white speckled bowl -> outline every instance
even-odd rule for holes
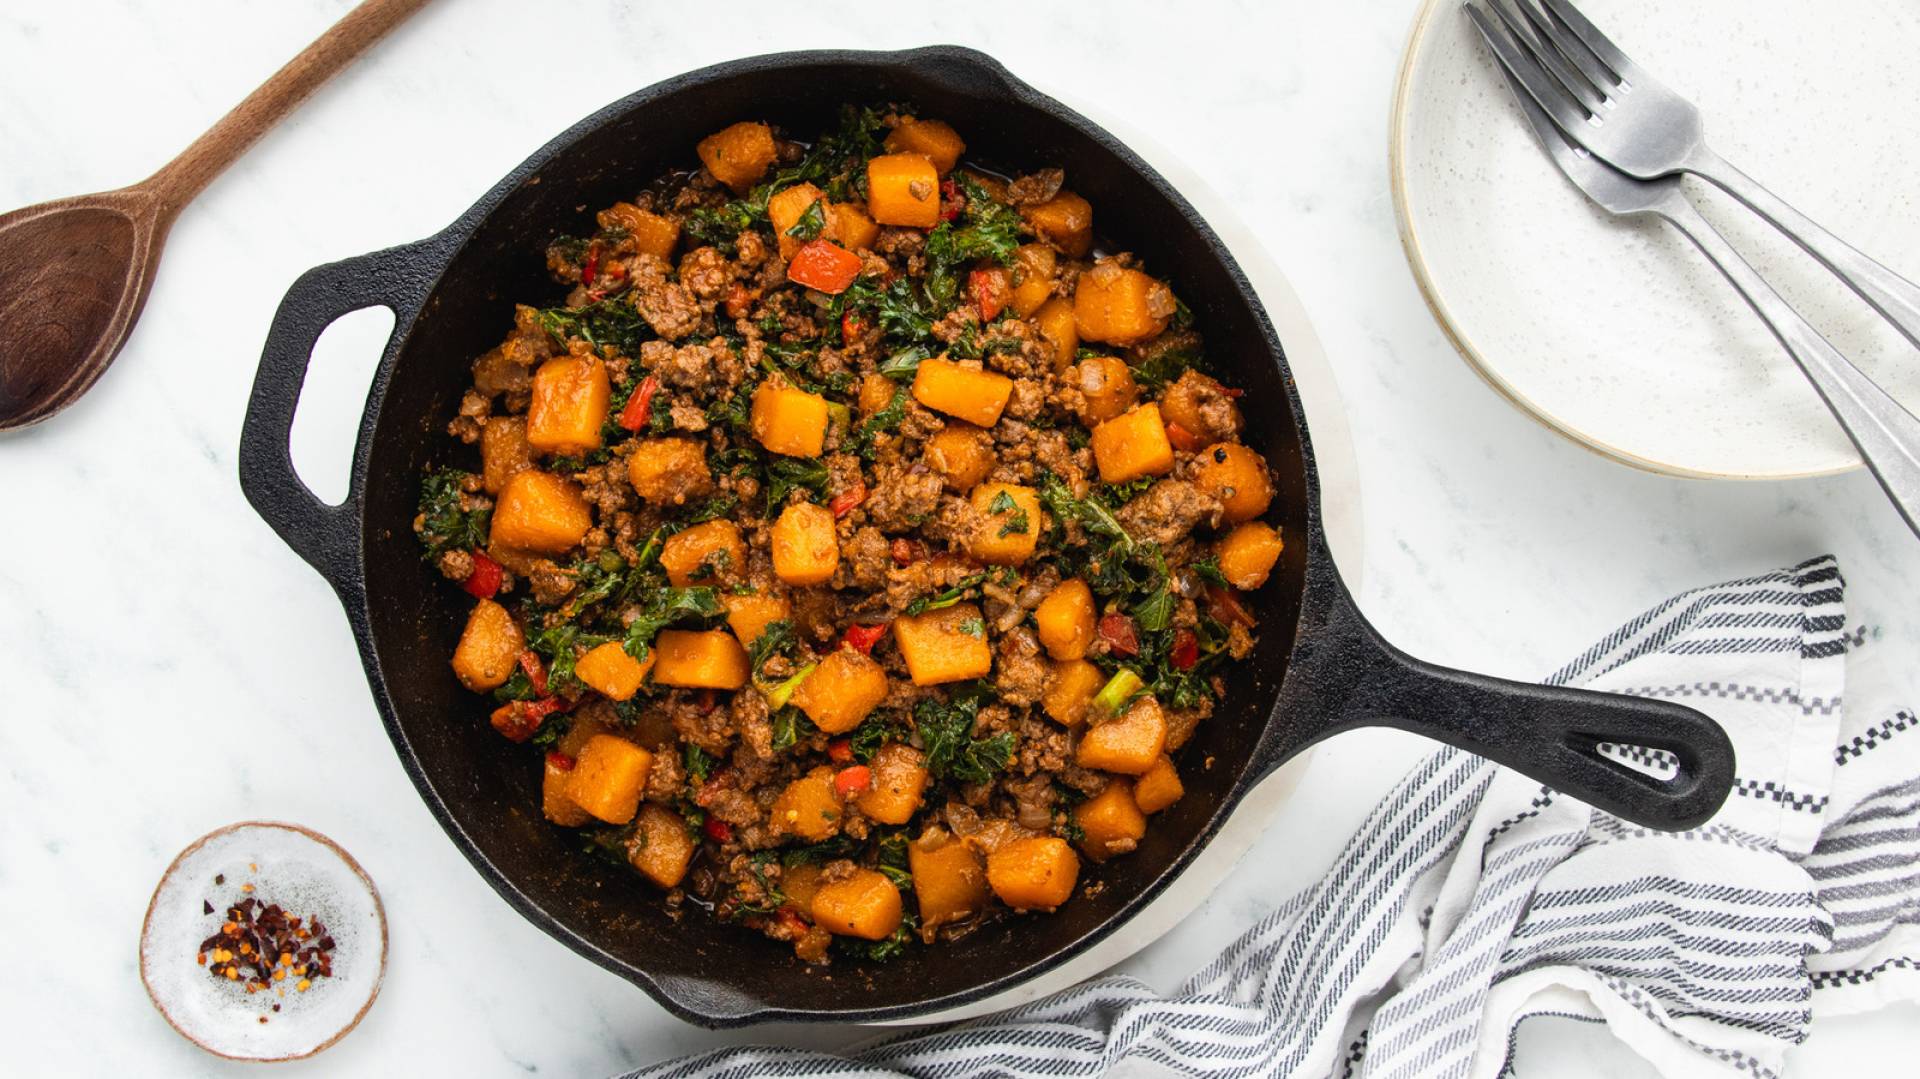
[[[1544,157],[1457,0],[1427,0],[1416,19],[1400,72],[1391,132],[1392,184],[1404,247],[1431,308],[1460,351],[1495,388],[1550,427],[1601,453],[1648,470],[1704,478],[1776,479],[1836,473],[1860,466],[1858,455],[1789,359],[1728,284],[1679,234],[1661,223],[1623,223],[1592,206]],[[1920,280],[1920,201],[1914,194],[1920,151],[1911,113],[1920,95],[1920,9],[1908,0],[1691,0],[1580,0],[1581,7],[1624,51],[1702,108],[1714,148],[1809,215],[1905,276]],[[1705,212],[1831,341],[1909,407],[1920,410],[1920,355],[1815,262],[1718,191],[1692,179],[1687,187]]]

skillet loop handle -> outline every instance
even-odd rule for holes
[[[239,460],[241,486],[250,503],[291,548],[343,594],[358,577],[360,540],[357,501],[365,481],[357,447],[347,500],[338,506],[325,503],[298,477],[290,452],[291,428],[317,338],[336,319],[366,307],[387,306],[396,317],[369,400],[374,400],[394,360],[395,340],[417,312],[431,283],[434,239],[319,266],[298,277],[283,299],[269,331],[243,423]]]
[[[1390,726],[1445,742],[1498,762],[1619,817],[1647,827],[1676,831],[1700,825],[1715,813],[1732,789],[1735,751],[1721,727],[1701,712],[1670,702],[1506,680],[1443,668],[1411,657],[1386,641],[1362,615],[1336,576],[1324,624],[1304,632],[1287,677],[1299,679],[1338,731],[1361,726]],[[1674,774],[1663,779],[1637,770],[1598,750],[1601,742],[1665,751],[1676,763]]]

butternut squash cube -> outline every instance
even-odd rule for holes
[[[723,592],[720,599],[726,610],[729,627],[741,645],[748,649],[765,631],[766,627],[773,622],[788,618],[791,610],[790,603],[784,598],[769,595],[755,594],[737,595]]]
[[[822,452],[829,420],[828,401],[823,397],[769,380],[761,383],[752,396],[750,426],[756,439],[770,452],[799,457],[818,457]]]
[[[995,463],[991,437],[982,429],[955,419],[928,440],[923,451],[927,464],[944,477],[949,488],[958,494],[966,494],[991,471]]]
[[[563,554],[577,544],[593,526],[591,509],[573,482],[540,470],[532,469],[515,474],[509,479],[497,500],[491,521],[489,546],[552,555]]]
[[[1164,474],[1172,469],[1174,462],[1173,450],[1156,404],[1150,402],[1100,424],[1092,430],[1091,443],[1101,479],[1109,483],[1121,483],[1144,476]]]
[[[653,680],[660,685],[731,690],[739,688],[747,683],[749,662],[746,652],[732,635],[725,630],[697,631],[668,629],[657,634],[652,653],[658,658],[653,670]]]
[[[928,157],[919,153],[895,153],[871,158],[867,164],[868,211],[878,224],[932,229],[940,222],[940,195],[938,169]]]
[[[870,416],[886,408],[900,390],[894,380],[876,373],[870,373],[862,377],[857,398],[857,404],[863,416]]]
[[[1079,842],[1080,849],[1095,862],[1103,862],[1113,855],[1130,852],[1144,836],[1147,822],[1145,815],[1135,802],[1132,785],[1124,780],[1112,780],[1098,794],[1075,807],[1072,814],[1083,835]]]
[[[533,467],[533,450],[527,439],[525,418],[515,416],[493,416],[481,429],[481,447],[483,487],[488,494],[498,495],[512,475]]]
[[[1079,859],[1067,842],[1055,836],[1018,838],[998,848],[988,858],[987,876],[990,886],[1000,900],[1016,910],[1038,910],[1051,912],[1071,897],[1079,872]]]
[[[770,543],[775,575],[789,585],[806,586],[824,583],[832,578],[839,562],[839,549],[833,514],[824,507],[808,502],[788,504],[770,530]]]
[[[1024,318],[1031,316],[1052,296],[1057,276],[1057,257],[1054,249],[1044,244],[1025,244],[1017,249],[1011,277],[1012,288],[1009,297],[1009,304],[1018,316]]]
[[[913,395],[923,406],[984,428],[991,427],[998,421],[1010,397],[1013,385],[1011,378],[973,367],[967,367],[942,359],[927,359],[920,362],[912,388]]]
[[[1193,475],[1193,483],[1222,502],[1223,507],[1222,520],[1228,524],[1249,521],[1266,513],[1274,494],[1264,458],[1256,452],[1238,443],[1224,442],[1210,446],[1197,455],[1199,463]]]
[[[603,229],[623,229],[628,233],[637,251],[665,260],[669,259],[679,239],[681,225],[676,220],[638,207],[628,202],[618,202],[597,214],[597,221]]]
[[[903,906],[900,893],[886,875],[871,869],[857,869],[848,878],[820,886],[813,897],[811,911],[815,924],[837,935],[852,936],[874,941],[885,940],[898,928],[903,918]]]
[[[827,655],[793,693],[791,702],[809,717],[818,729],[830,735],[852,731],[888,694],[887,678],[880,664],[869,656],[843,647]]]
[[[973,489],[970,500],[979,521],[969,545],[969,551],[977,559],[988,564],[1011,565],[1023,563],[1031,558],[1045,523],[1037,491],[1030,487],[998,483],[983,483]]]
[[[789,230],[795,227],[813,205],[824,197],[823,192],[812,183],[800,183],[783,189],[768,198],[767,203],[768,217],[774,231],[781,258],[789,260],[808,241],[788,234]],[[827,206],[822,206],[821,235],[825,235]]]
[[[1056,371],[1063,371],[1073,364],[1078,349],[1079,341],[1072,301],[1064,297],[1054,296],[1043,303],[1031,317],[1039,335],[1053,350],[1053,365]]]
[[[641,440],[628,458],[628,477],[637,494],[642,498],[657,505],[668,506],[680,505],[706,494],[713,486],[704,446],[692,439],[674,437]]]
[[[980,608],[973,604],[959,604],[950,607],[897,618],[893,624],[894,635],[914,685],[926,686],[983,677],[991,672],[992,653],[987,641]]]
[[[1176,768],[1168,756],[1162,755],[1146,773],[1142,774],[1133,786],[1133,797],[1136,804],[1143,813],[1156,813],[1172,805],[1184,795],[1184,788]]]
[[[450,663],[463,686],[474,692],[486,692],[497,688],[510,678],[517,664],[518,656],[525,647],[522,631],[505,607],[490,599],[479,599],[469,616]]]
[[[969,919],[983,910],[988,896],[986,871],[981,859],[968,845],[939,831],[908,844],[908,858],[921,924],[922,939],[931,944],[937,927]]]
[[[1080,360],[1076,367],[1069,371],[1069,384],[1080,390],[1085,404],[1077,411],[1083,423],[1091,427],[1123,414],[1136,404],[1140,395],[1140,389],[1126,361],[1113,356],[1088,356]]]
[[[603,428],[609,410],[610,384],[605,364],[596,356],[571,355],[548,360],[531,377],[531,394],[526,421],[526,438],[531,448],[540,453],[577,454],[600,448]]]
[[[878,236],[880,226],[858,205],[850,203],[831,203],[826,213],[828,221],[827,232],[829,237],[848,250],[856,252],[871,248]]]
[[[1125,713],[1088,728],[1082,733],[1076,751],[1076,761],[1081,767],[1128,775],[1142,775],[1148,771],[1165,750],[1168,730],[1166,719],[1158,703],[1149,695],[1137,699]]]
[[[1090,587],[1080,578],[1070,578],[1057,585],[1033,611],[1037,637],[1053,660],[1068,661],[1083,659],[1092,640],[1095,630],[1095,602]]]
[[[628,842],[627,850],[629,863],[644,876],[660,887],[670,889],[678,886],[684,877],[697,846],[684,818],[666,807],[653,803],[646,803],[639,808],[635,832]]]
[[[802,911],[810,914],[812,901],[822,884],[823,866],[812,863],[803,863],[784,868],[780,880],[781,892],[787,897],[788,901]]]
[[[612,735],[598,734],[589,739],[578,755],[566,787],[568,796],[587,813],[608,824],[624,825],[634,818],[652,762],[652,753],[634,743]]]
[[[668,575],[670,583],[677,587],[716,583],[736,579],[745,572],[747,557],[746,545],[737,526],[728,519],[714,519],[685,529],[667,538],[660,551],[659,560]]]
[[[1107,680],[1107,675],[1091,662],[1080,659],[1055,663],[1042,698],[1042,708],[1051,719],[1071,729],[1084,722],[1092,701]]]
[[[915,153],[923,155],[933,163],[938,174],[944,176],[956,166],[965,149],[964,142],[951,126],[941,121],[908,118],[901,121],[887,136],[883,145],[891,153]]]
[[[1129,346],[1157,335],[1165,329],[1176,309],[1174,297],[1166,285],[1139,271],[1104,260],[1080,276],[1076,284],[1074,302],[1077,331],[1081,339]]]
[[[631,699],[637,692],[657,660],[657,653],[650,650],[645,660],[635,661],[619,642],[606,642],[595,647],[579,657],[575,663],[575,674],[586,685],[612,700],[623,701]]]
[[[881,747],[870,760],[871,785],[857,796],[856,803],[862,813],[875,822],[892,825],[905,824],[921,806],[929,775],[921,752],[906,743],[892,742]]]
[[[573,767],[557,762],[553,753],[545,758],[542,781],[542,806],[543,816],[552,823],[565,827],[581,827],[593,818],[573,800],[568,792]]]
[[[770,127],[762,123],[740,122],[723,129],[700,141],[696,147],[699,158],[714,177],[738,194],[743,194],[759,181],[776,158],[776,148]]]
[[[809,842],[817,842],[827,839],[838,832],[843,814],[842,806],[834,790],[832,769],[822,766],[789,783],[777,797],[769,811],[769,823],[775,834],[796,836]]]
[[[1021,212],[1030,228],[1043,239],[1051,243],[1063,253],[1074,258],[1084,257],[1092,247],[1092,206],[1086,199],[1070,191],[1062,190],[1048,201],[1023,208]]]
[[[1280,532],[1260,521],[1247,521],[1236,526],[1217,546],[1217,560],[1222,573],[1231,585],[1242,590],[1256,589],[1265,583],[1284,547]]]

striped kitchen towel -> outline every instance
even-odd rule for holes
[[[1498,1076],[1506,1071],[1519,1024],[1541,1014],[1603,1022],[1666,1074],[1778,1075],[1786,1048],[1804,1039],[1815,1015],[1857,1011],[1920,995],[1920,723],[1906,704],[1911,665],[1878,645],[1873,630],[1846,628],[1842,578],[1830,557],[1684,594],[1654,608],[1597,644],[1548,681],[1682,701],[1713,714],[1733,736],[1739,760],[1735,793],[1707,826],[1675,835],[1641,829],[1452,747],[1432,753],[1376,809],[1321,882],[1267,917],[1170,997],[1123,976],[1097,979],[1006,1013],[944,1028],[899,1034],[845,1057],[771,1046],[726,1049],[645,1068],[630,1076],[1094,1076],[1108,1073],[1342,1077]],[[1608,751],[1656,773],[1672,765],[1661,753],[1617,745]]]

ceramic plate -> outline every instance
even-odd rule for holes
[[[1403,244],[1427,300],[1460,351],[1495,388],[1550,427],[1599,452],[1650,470],[1694,477],[1772,479],[1835,473],[1859,467],[1859,456],[1783,351],[1729,285],[1678,233],[1660,222],[1619,222],[1591,205],[1544,157],[1457,0],[1427,0],[1415,22],[1401,69],[1390,138],[1392,183]],[[1913,193],[1920,155],[1909,113],[1920,92],[1920,8],[1907,0],[1692,0],[1580,0],[1582,8],[1625,52],[1703,109],[1711,145],[1808,215],[1908,278],[1920,280],[1920,201]],[[1688,190],[1702,210],[1832,342],[1910,408],[1920,412],[1920,355],[1808,257],[1716,190],[1689,178]]]

